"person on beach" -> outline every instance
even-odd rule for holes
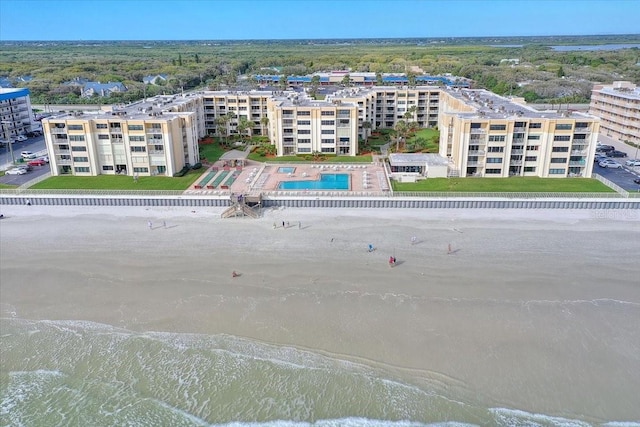
[[[166,221],[163,221],[163,228],[166,228]]]
[[[148,228],[151,229],[152,229],[153,226],[151,221],[148,221]]]
[[[451,244],[448,244],[448,250],[447,254],[452,254],[453,252]]]
[[[282,227],[285,228],[285,221],[282,221]]]
[[[372,244],[369,244],[368,247],[368,251],[371,252],[375,249],[374,248]]]
[[[301,223],[302,222],[298,221],[298,228],[301,229]]]
[[[411,239],[411,244],[414,245],[417,243],[417,238],[416,236],[412,236]]]
[[[232,272],[232,277],[234,278],[239,276],[239,274],[235,271]]]

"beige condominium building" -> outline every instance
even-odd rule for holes
[[[527,176],[548,177],[587,177],[591,176],[600,120],[587,114],[574,112],[540,111],[527,107],[522,100],[504,98],[485,90],[461,89],[441,90],[438,126],[440,131],[440,154],[450,160],[450,176],[470,177],[474,176],[489,177]]]
[[[71,113],[43,120],[43,127],[54,174],[70,173],[80,175],[115,174],[172,175],[188,163],[198,163],[198,139],[208,135],[264,135],[276,148],[277,155],[311,155],[315,153],[355,156],[359,150],[359,141],[367,138],[374,129],[392,128],[401,120],[417,122],[419,127],[438,127],[440,131],[440,155],[449,163],[449,176],[484,176],[491,177],[524,176],[557,177],[590,176],[599,123],[598,119],[585,114],[536,111],[521,103],[501,97],[484,90],[446,89],[434,86],[402,87],[374,87],[345,88],[322,100],[314,100],[302,91],[203,91],[171,96],[159,96],[97,113]]]
[[[109,111],[71,113],[43,119],[42,123],[53,175],[68,174],[84,176],[93,176],[102,174],[147,175],[163,175],[170,176],[179,171],[188,163],[193,164],[198,161],[198,134],[197,105],[202,101],[195,96],[185,97],[170,97],[161,96],[124,106],[115,106]]]
[[[636,144],[640,144],[640,88],[631,82],[623,81],[617,81],[609,85],[595,85],[592,91],[590,108],[589,112],[593,115],[599,117],[601,121],[602,134],[621,141],[628,141]]]

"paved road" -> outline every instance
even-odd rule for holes
[[[17,161],[20,157],[21,151],[29,151],[37,153],[46,149],[43,135],[38,137],[28,138],[28,140],[23,142],[14,142],[12,145],[14,159]],[[9,145],[8,144],[0,148],[0,169],[6,169],[5,165],[9,165],[11,162],[11,157]],[[41,155],[47,155],[45,153]]]

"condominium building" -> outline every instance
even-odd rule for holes
[[[623,81],[617,81],[610,85],[595,85],[592,91],[591,101],[589,113],[601,119],[602,134],[621,141],[628,141],[636,144],[640,144],[640,88],[631,82]]]
[[[55,116],[42,120],[46,146],[49,153],[52,175],[68,174],[90,176],[103,174],[146,175],[162,175],[171,176],[182,169],[187,163],[194,164],[199,160],[198,149],[198,120],[196,112],[200,99],[195,97],[158,97],[125,106],[117,106],[108,111],[88,112],[79,112]]]
[[[440,97],[440,111],[438,126],[440,133],[440,154],[450,160],[450,176],[467,177],[471,176],[494,177],[523,176],[554,177],[587,177],[591,176],[600,120],[587,114],[574,112],[540,111],[527,107],[522,100],[507,99],[485,90],[453,89],[442,91]]]
[[[264,135],[274,145],[278,156],[320,153],[347,156],[358,155],[359,141],[365,139],[376,129],[393,127],[401,120],[415,122],[421,127],[438,127],[440,131],[440,155],[449,163],[449,176],[481,176],[492,177],[525,176],[555,177],[590,176],[600,120],[586,114],[535,110],[526,106],[523,100],[511,100],[484,90],[422,86],[414,87],[374,86],[343,89],[320,100],[311,99],[305,92],[285,91],[204,91],[172,96],[159,96],[97,113],[68,114],[42,120],[54,174],[69,173],[86,175],[109,174],[172,175],[188,163],[194,164],[199,161],[197,140],[207,135]]]
[[[14,138],[19,135],[23,135],[32,130],[35,122],[31,106],[29,94],[29,90],[25,88],[18,89],[6,88],[0,88],[0,120],[1,122],[0,133],[2,141],[7,141]]]

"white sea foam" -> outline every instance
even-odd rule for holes
[[[519,426],[526,427],[591,427],[592,425],[586,422],[559,417],[555,417],[542,414],[535,414],[519,410],[500,408],[493,408],[489,410],[495,417],[500,426],[519,427]]]

